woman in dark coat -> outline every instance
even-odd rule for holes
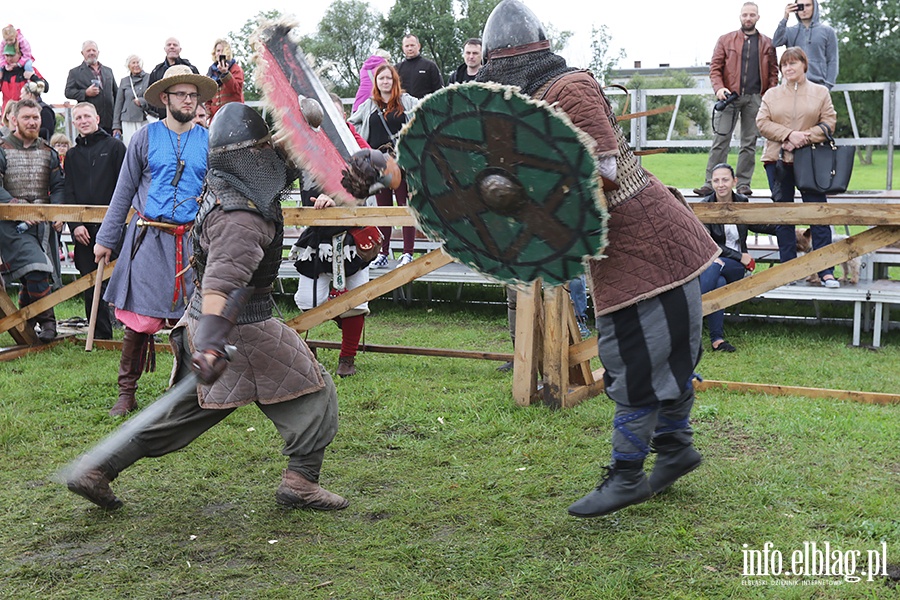
[[[701,290],[703,294],[741,279],[755,267],[755,262],[748,251],[746,239],[749,231],[775,235],[775,225],[748,225],[718,224],[714,223],[705,225],[711,236],[721,249],[721,254],[700,276]],[[728,163],[720,163],[713,168],[711,182],[714,192],[701,201],[706,202],[748,202],[748,198],[733,191],[737,180],[733,169]],[[719,310],[706,317],[713,351],[734,352],[736,348],[724,339],[724,310]]]

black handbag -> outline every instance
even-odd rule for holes
[[[828,127],[822,123],[817,124],[826,135],[826,141],[819,143],[815,143],[796,149],[793,153],[793,164],[796,187],[802,192],[807,192],[829,194],[839,194],[847,190],[852,172],[856,149],[855,146],[837,146]]]

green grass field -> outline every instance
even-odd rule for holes
[[[642,164],[663,182],[681,189],[690,189],[698,187],[703,184],[708,156],[706,153],[665,153],[642,157]],[[874,151],[871,165],[861,165],[857,157],[848,191],[875,190],[885,190],[887,181],[887,150]],[[757,160],[751,187],[755,189],[768,189],[768,184],[763,166],[760,161],[761,149],[757,153]],[[900,152],[895,152],[892,190],[900,189]],[[737,151],[732,149],[728,161],[734,167],[737,161]]]
[[[661,496],[608,517],[585,521],[568,517],[565,508],[595,485],[610,453],[609,436],[612,403],[600,396],[569,410],[516,407],[511,397],[512,374],[497,373],[494,362],[362,353],[357,377],[338,381],[341,428],[326,457],[321,483],[352,501],[348,510],[327,514],[280,510],[273,498],[284,463],[276,430],[255,407],[243,407],[180,453],[140,461],[112,484],[126,505],[114,514],[99,510],[52,481],[55,471],[119,425],[105,414],[114,399],[119,353],[66,345],[0,365],[0,447],[5,465],[0,471],[0,598],[16,598],[441,599],[898,598],[897,581],[877,575],[852,584],[841,577],[742,577],[745,550],[762,550],[767,541],[787,557],[812,541],[848,553],[886,550],[891,573],[900,578],[900,522],[897,511],[900,476],[900,405],[878,406],[830,400],[717,391],[700,394],[693,415],[697,446],[705,457],[704,465]],[[900,331],[889,331],[879,352],[847,347],[849,327],[728,322],[726,328],[737,354],[707,353],[698,371],[706,378],[888,392],[900,390]],[[374,300],[365,335],[369,343],[510,351],[501,289],[471,293],[497,304],[414,303],[409,309],[386,300]],[[142,407],[165,389],[171,358],[160,354],[157,372],[143,376],[138,395]],[[314,329],[311,339],[339,339],[333,322]],[[337,366],[337,351],[320,351],[320,358],[331,371]],[[79,313],[78,302],[66,302],[59,316]],[[436,298],[452,297],[455,289],[438,287]],[[283,302],[286,318],[295,313]]]
[[[699,393],[692,419],[704,465],[660,496],[607,517],[585,521],[567,516],[566,507],[593,487],[609,458],[612,403],[601,395],[569,410],[516,406],[511,397],[512,376],[486,361],[364,353],[357,360],[358,376],[337,381],[341,429],[326,455],[321,484],[351,500],[350,508],[337,513],[286,512],[273,502],[285,462],[275,427],[254,407],[242,407],[183,451],[137,463],[112,484],[126,505],[114,514],[100,511],[53,480],[56,471],[122,423],[106,416],[116,394],[117,351],[83,352],[83,340],[0,364],[0,599],[221,599],[737,599],[774,598],[830,600],[900,598],[900,404],[882,406],[815,398],[716,391]],[[886,332],[879,351],[849,347],[850,325],[754,321],[726,322],[727,339],[739,349],[733,354],[706,352],[698,371],[706,379],[892,393],[900,392],[900,330]],[[455,286],[434,285],[434,300],[405,306],[383,299],[372,301],[364,339],[367,343],[510,352],[503,288],[466,286],[458,303]],[[744,576],[745,558],[769,544],[782,555],[784,571],[811,544],[840,553],[829,566],[844,575]],[[706,153],[645,156],[644,165],[667,184],[689,189],[702,184]],[[740,312],[850,320],[853,308],[847,303],[783,303],[747,301]],[[137,397],[142,408],[166,390],[172,357],[160,353],[157,371],[142,377]],[[885,189],[885,152],[867,167],[856,166],[851,189]],[[57,308],[58,320],[82,314],[81,301],[70,300]],[[311,331],[310,339],[340,340],[333,322]],[[876,556],[889,576],[860,574]],[[319,350],[319,358],[333,373],[338,351]],[[286,296],[279,303],[286,319],[297,313]],[[757,166],[753,187],[766,188],[763,169]],[[416,299],[428,295],[424,284],[413,285]],[[14,343],[5,332],[0,347]]]

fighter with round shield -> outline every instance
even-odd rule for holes
[[[608,214],[605,249],[596,231],[603,216],[573,221],[569,215],[576,200],[590,195],[576,190],[557,170],[562,156],[577,156],[578,152],[557,152],[553,127],[505,126],[496,109],[500,96],[511,104],[507,112],[523,114],[518,95],[503,87],[494,96],[473,102],[477,94],[460,86],[431,96],[418,107],[400,140],[398,162],[407,168],[415,189],[410,202],[427,223],[429,210],[435,217],[432,233],[440,235],[452,255],[451,240],[506,240],[509,244],[484,244],[483,260],[502,265],[487,272],[507,281],[528,281],[538,277],[557,284],[573,277],[565,261],[533,261],[543,245],[544,257],[553,257],[557,247],[570,245],[587,258],[599,335],[598,346],[607,394],[616,403],[612,439],[612,462],[597,487],[568,508],[571,516],[594,518],[649,499],[701,464],[702,458],[694,447],[689,417],[694,400],[693,375],[701,354],[702,314],[698,276],[718,255],[718,249],[687,205],[640,165],[618,125],[611,106],[598,83],[589,72],[568,67],[563,58],[551,52],[544,28],[531,10],[517,0],[502,0],[489,16],[482,38],[486,63],[476,81],[517,87],[533,111],[547,111],[550,104],[590,139],[591,155],[602,180]],[[470,110],[468,119],[456,117],[455,129],[430,127],[432,102],[441,112]],[[477,139],[475,120],[491,120],[490,132],[500,132],[498,142]],[[471,155],[491,156],[475,174],[470,171]],[[354,175],[375,161],[369,156],[351,162]],[[477,204],[458,205],[465,189],[473,189]],[[658,456],[649,477],[642,468],[651,450]],[[549,172],[546,178],[526,176],[529,168]],[[577,209],[591,213],[591,202],[581,202]],[[584,228],[574,235],[561,224]],[[458,254],[463,261],[474,252]],[[432,133],[416,134],[419,127]]]

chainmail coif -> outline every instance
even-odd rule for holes
[[[476,78],[477,82],[492,82],[519,87],[523,93],[531,96],[545,83],[558,76],[577,69],[568,67],[564,58],[554,54],[549,50],[543,50],[509,57],[492,59],[480,70]]]
[[[207,181],[212,188],[221,194],[228,185],[242,195],[253,202],[265,217],[272,219],[276,210],[280,211],[280,203],[283,197],[289,191],[288,170],[285,162],[271,145],[255,148],[245,148],[227,151],[210,152],[208,156],[208,168]]]

